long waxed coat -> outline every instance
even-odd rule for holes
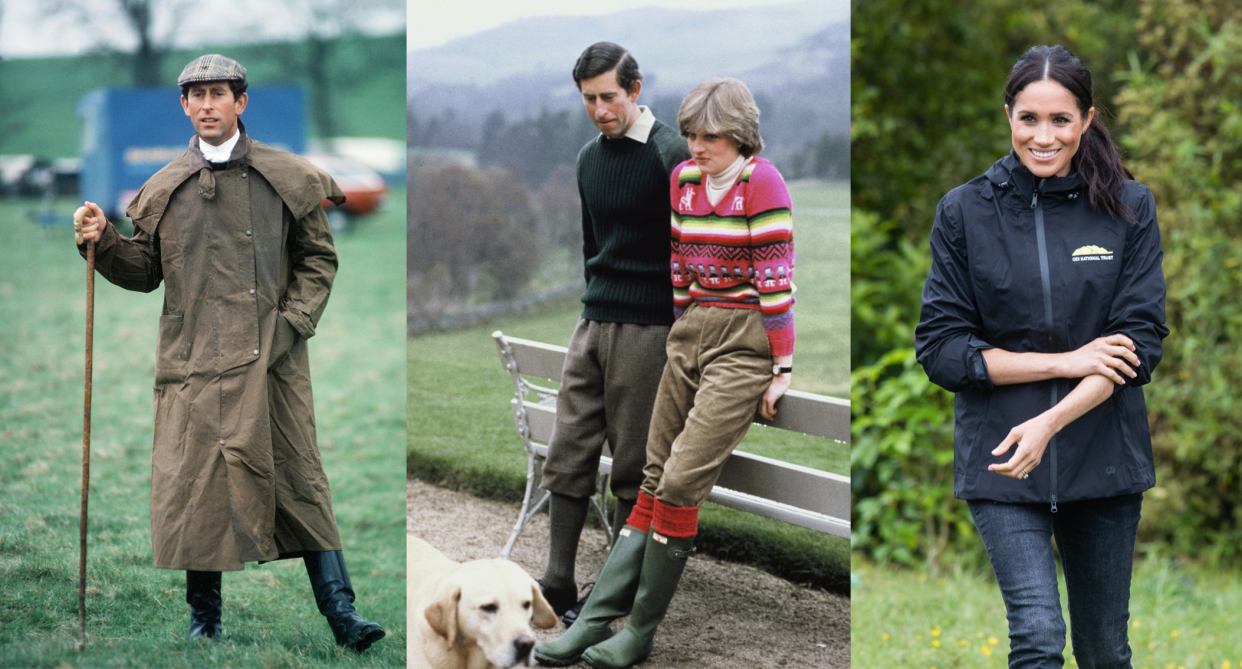
[[[1153,195],[1142,183],[1125,180],[1120,195],[1135,221],[1114,217],[1090,206],[1080,174],[1038,180],[1011,152],[981,176],[952,191],[941,200],[931,236],[932,268],[924,287],[916,344],[918,359],[933,382],[955,393],[955,493],[958,499],[1052,503],[1108,497],[1142,491],[1154,486],[1155,476],[1143,389],[1162,356],[1162,339],[1170,333],[1164,322],[1165,287],[1161,267],[1162,251]],[[1013,427],[1044,412],[1074,389],[1080,380],[1063,378],[994,387],[981,351],[994,347],[1013,352],[1059,353],[1076,350],[1096,338],[1121,332],[1134,342],[1139,360],[1138,376],[1115,388],[1111,396],[1066,427],[1049,442],[1041,463],[1022,481],[987,471],[988,464],[1008,462],[1014,450],[997,457],[991,454]]]
[[[343,202],[344,196],[329,176],[299,157],[248,139],[243,132],[226,167],[214,169],[204,160],[195,136],[186,152],[149,179],[127,210],[136,227],[133,239],[125,239],[109,225],[97,245],[97,271],[114,284],[144,293],[165,286],[155,371],[151,501],[152,544],[157,568],[221,571],[242,569],[244,562],[270,560],[341,548],[327,482],[318,452],[306,343],[325,308],[338,262],[321,199]]]

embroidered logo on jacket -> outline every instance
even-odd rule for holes
[[[1113,252],[1098,246],[1092,245],[1086,245],[1075,250],[1072,254],[1072,262],[1089,261],[1109,260],[1113,259]]]

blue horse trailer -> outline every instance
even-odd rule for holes
[[[98,203],[109,218],[123,216],[125,209],[145,181],[187,149],[195,131],[180,104],[180,90],[176,87],[144,87],[140,88],[101,88],[93,90],[78,101],[77,113],[83,120],[80,189],[82,199]],[[307,137],[306,108],[304,91],[300,86],[274,85],[270,86],[251,86],[248,90],[249,100],[241,118],[249,137],[281,149],[299,154],[305,152]]]

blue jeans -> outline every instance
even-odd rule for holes
[[[1017,504],[970,500],[969,507],[992,564],[1006,607],[1010,633],[1009,668],[1063,668],[1066,626],[1062,614],[1051,538],[1055,536],[1066,579],[1075,658],[1080,669],[1130,668],[1131,651],[1128,642],[1128,607],[1134,548],[1141,509],[1142,492],[1129,495],[1059,504],[1058,513],[1052,513],[1049,503]]]

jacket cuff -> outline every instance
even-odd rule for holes
[[[284,317],[288,323],[294,327],[294,328],[303,339],[308,339],[314,336],[315,332],[315,324],[309,314],[300,309],[303,305],[298,300],[285,301],[285,303],[278,311],[280,316]]]
[[[995,347],[972,336],[967,343],[966,357],[968,377],[975,386],[984,390],[990,390],[994,389],[987,367],[986,360],[983,355],[984,351]]]
[[[109,221],[105,226],[101,234],[100,239],[96,241],[95,251],[97,256],[103,251],[116,244],[117,235],[114,224]],[[84,258],[86,257],[88,244],[85,242],[77,246],[80,255]]]

